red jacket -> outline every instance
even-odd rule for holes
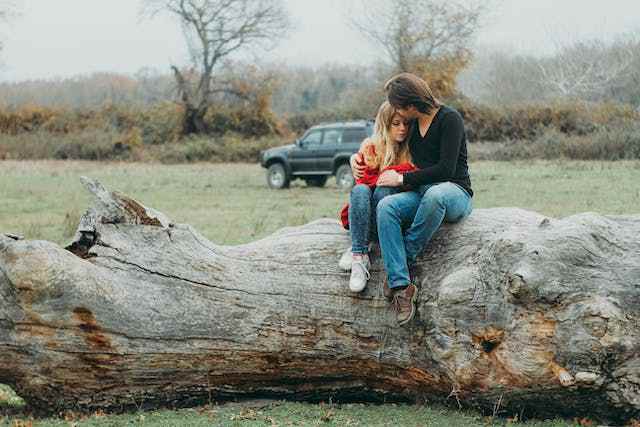
[[[418,169],[410,162],[406,162],[398,165],[393,165],[386,168],[381,171],[380,170],[368,167],[366,168],[362,177],[356,180],[356,184],[365,184],[372,188],[375,188],[378,178],[382,172],[389,170],[393,170],[401,174],[414,171]],[[349,222],[348,215],[349,203],[345,204],[340,212],[340,219],[343,227],[348,230],[349,228]]]

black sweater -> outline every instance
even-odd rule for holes
[[[454,109],[443,105],[436,114],[425,136],[421,136],[417,120],[412,124],[409,137],[409,145],[412,161],[420,170],[404,174],[403,179],[404,184],[415,186],[449,181],[457,184],[464,188],[473,197],[467,162],[467,143],[462,116]]]

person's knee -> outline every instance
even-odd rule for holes
[[[365,184],[357,184],[352,188],[351,193],[353,195],[369,195],[371,194],[371,190],[369,186]]]
[[[384,214],[390,211],[390,205],[387,200],[383,199],[378,203],[378,204],[376,208],[376,212],[378,216],[382,214]]]
[[[376,208],[376,214],[379,220],[379,221],[390,216],[395,216],[396,209],[394,204],[393,204],[391,199],[387,198],[383,198],[378,204]]]
[[[387,196],[394,194],[393,190],[391,188],[387,187],[376,187],[373,193],[373,196],[378,202]]]
[[[441,185],[437,185],[428,189],[422,197],[421,204],[430,207],[444,207],[447,195],[446,193],[447,191],[445,187]]]

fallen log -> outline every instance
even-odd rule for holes
[[[376,256],[370,283],[362,295],[348,292],[348,275],[337,269],[338,256],[349,244],[349,237],[334,220],[320,220],[301,227],[286,228],[260,241],[233,247],[214,245],[188,225],[172,223],[169,218],[125,196],[107,191],[98,183],[85,178],[84,184],[95,196],[95,203],[83,216],[72,244],[64,248],[46,241],[26,241],[15,235],[0,235],[0,382],[11,385],[30,405],[51,411],[188,404],[222,398],[258,395],[294,399],[412,399],[448,401],[493,411],[548,417],[585,415],[622,421],[640,414],[640,216],[605,216],[587,213],[558,220],[520,209],[477,209],[464,223],[443,226],[418,262],[417,276],[420,287],[417,317],[408,326],[398,327],[382,293],[383,264]]]

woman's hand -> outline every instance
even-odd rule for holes
[[[377,182],[377,186],[388,187],[397,187],[402,185],[402,175],[397,172],[393,170],[387,170],[381,174],[378,178]]]
[[[362,178],[366,167],[364,163],[364,159],[363,158],[362,153],[358,152],[351,156],[350,160],[350,164],[353,176],[356,180]]]

